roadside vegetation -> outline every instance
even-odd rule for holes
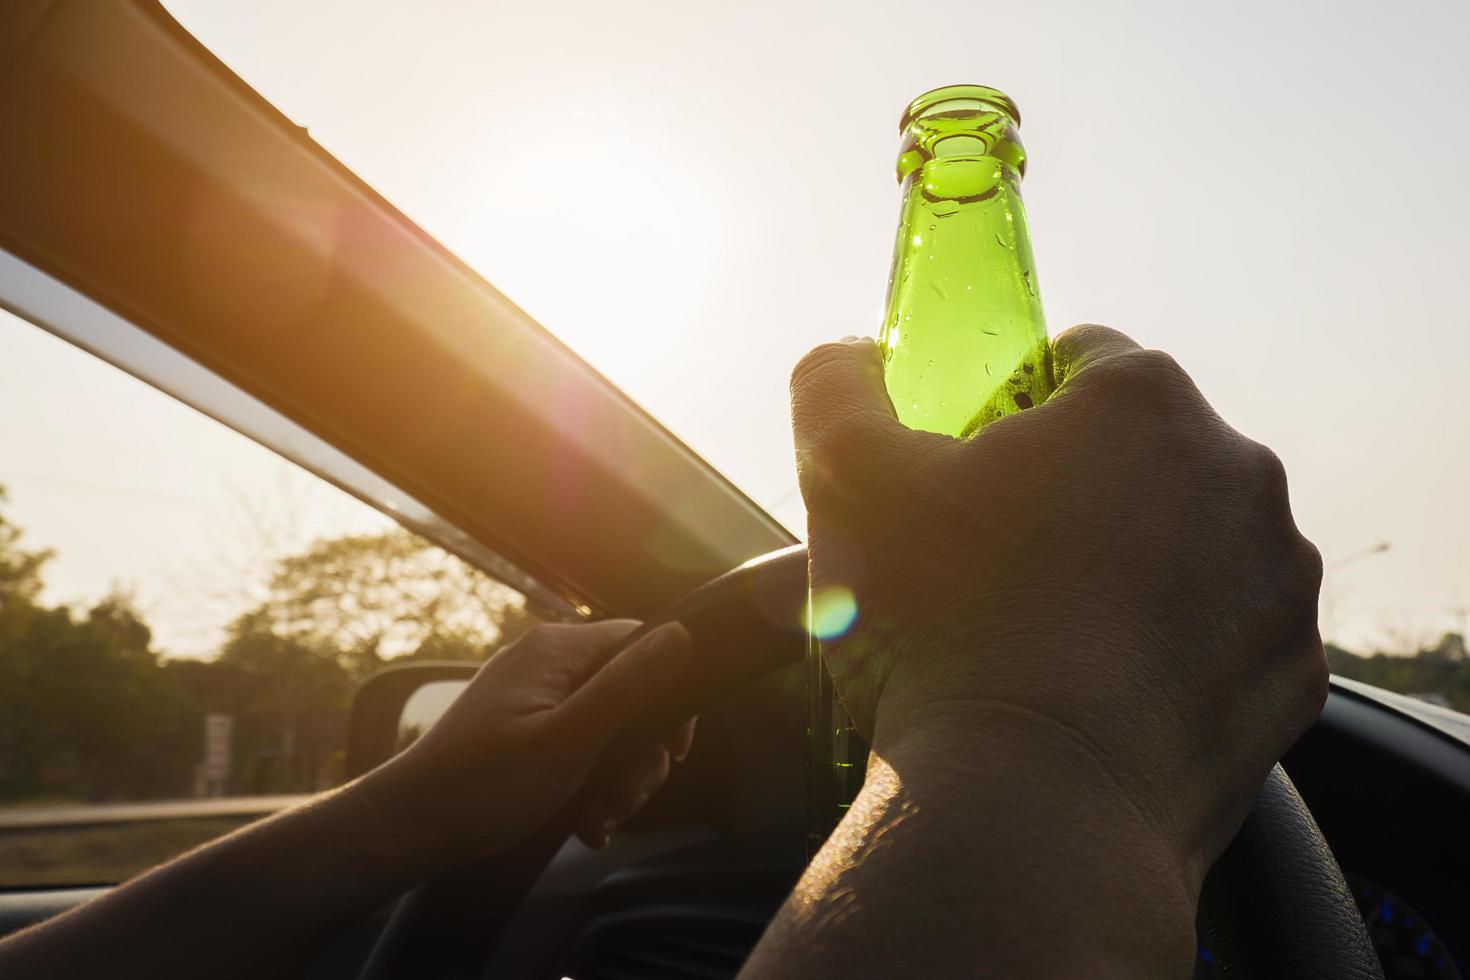
[[[206,713],[228,714],[233,720],[230,765],[223,789],[231,795],[311,792],[341,782],[348,706],[357,683],[392,659],[478,660],[534,623],[518,594],[404,529],[323,539],[270,562],[265,582],[240,583],[255,600],[229,624],[223,644],[211,659],[169,658],[155,648],[149,625],[127,592],[118,591],[89,606],[47,605],[40,600],[49,551],[26,547],[21,529],[6,520],[0,488],[0,805],[190,798],[202,792],[199,776]]]
[[[1416,696],[1470,715],[1470,658],[1467,653],[1465,636],[1452,632],[1443,635],[1437,643],[1405,654],[1380,652],[1364,656],[1329,644],[1327,648],[1329,668],[1332,673],[1396,692]]]

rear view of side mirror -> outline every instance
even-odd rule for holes
[[[369,771],[399,752],[430,727],[467,685],[480,665],[468,662],[420,662],[388,667],[369,676],[355,692],[349,717],[346,762],[347,778],[355,778]]]

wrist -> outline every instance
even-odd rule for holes
[[[411,877],[421,877],[441,869],[447,860],[435,853],[434,843],[441,837],[426,822],[426,810],[431,813],[434,808],[424,806],[424,793],[414,783],[412,774],[398,756],[342,788],[341,794],[381,841],[383,860],[393,871]]]
[[[905,725],[880,711],[871,766],[890,771],[918,810],[930,812],[922,846],[934,849],[933,866],[959,869],[970,863],[977,883],[1006,882],[1006,895],[982,894],[997,935],[1032,932],[1037,917],[1047,921],[1059,955],[1069,950],[1082,957],[1073,966],[1092,964],[1090,975],[1109,976],[1102,964],[1115,963],[1119,976],[1184,975],[1193,959],[1196,905],[1205,867],[1198,847],[1185,841],[1168,818],[1150,812],[1094,753],[1077,745],[1080,736],[1045,718],[999,704],[937,704],[920,719],[904,714]],[[1157,958],[1158,970],[1140,970],[1145,955]]]

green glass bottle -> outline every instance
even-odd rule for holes
[[[1052,363],[1019,187],[1026,161],[1018,132],[1020,112],[1004,93],[982,86],[949,86],[923,94],[909,105],[900,122],[901,147],[897,167],[903,202],[879,344],[884,360],[886,385],[900,420],[910,427],[967,438],[993,420],[1041,403],[1052,391]],[[836,695],[820,655],[818,630],[813,629],[807,656],[808,699],[811,720],[808,849],[813,856],[861,788],[865,774],[867,748]],[[812,596],[808,615],[813,624],[821,618]]]
[[[994,419],[1040,404],[1051,392],[1049,348],[1020,190],[1026,162],[1018,131],[1021,115],[1012,100],[995,89],[979,86],[948,86],[921,95],[909,105],[901,120],[897,177],[903,189],[903,204],[890,276],[885,319],[879,336],[888,391],[901,421],[910,427],[966,438]]]

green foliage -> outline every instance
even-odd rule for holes
[[[79,615],[68,607],[40,605],[41,571],[51,553],[22,549],[19,529],[0,516],[0,800],[40,799],[113,800],[190,796],[196,790],[195,769],[202,756],[203,715],[220,711],[234,718],[233,754],[227,788],[232,793],[300,792],[325,788],[341,780],[347,713],[357,682],[391,658],[478,659],[534,624],[518,594],[405,530],[324,539],[275,562],[263,600],[236,618],[217,657],[209,661],[167,660],[153,648],[150,629],[128,595],[114,594]]]
[[[198,710],[160,667],[147,627],[126,596],[108,597],[79,619],[66,607],[35,610],[22,631],[0,643],[0,778],[0,798],[55,796],[97,800],[180,795],[188,790],[186,778],[199,728]]]
[[[209,708],[232,713],[236,719],[233,789],[257,793],[320,789],[341,780],[347,712],[356,683],[390,660],[400,658],[478,660],[534,624],[518,594],[407,531],[395,529],[385,533],[324,539],[278,561],[271,573],[265,600],[233,621],[217,664],[237,672],[228,705]]]
[[[236,621],[225,657],[239,638],[258,633],[289,640],[307,652],[337,661],[356,681],[393,658],[482,659],[491,648],[513,639],[534,623],[518,594],[406,530],[396,529],[381,534],[344,536],[316,541],[302,552],[281,559],[271,573],[266,600]]]
[[[1447,633],[1433,646],[1420,649],[1411,656],[1395,655],[1379,652],[1369,656],[1361,656],[1330,644],[1326,647],[1329,667],[1333,673],[1407,695],[1424,696],[1462,712],[1470,713],[1470,658],[1467,654],[1465,639],[1460,633]]]
[[[0,513],[0,643],[18,636],[25,628],[36,609],[35,602],[42,588],[41,569],[52,556],[50,550],[28,551],[20,547],[21,531]],[[7,495],[4,488],[0,486],[0,505],[5,502]]]

